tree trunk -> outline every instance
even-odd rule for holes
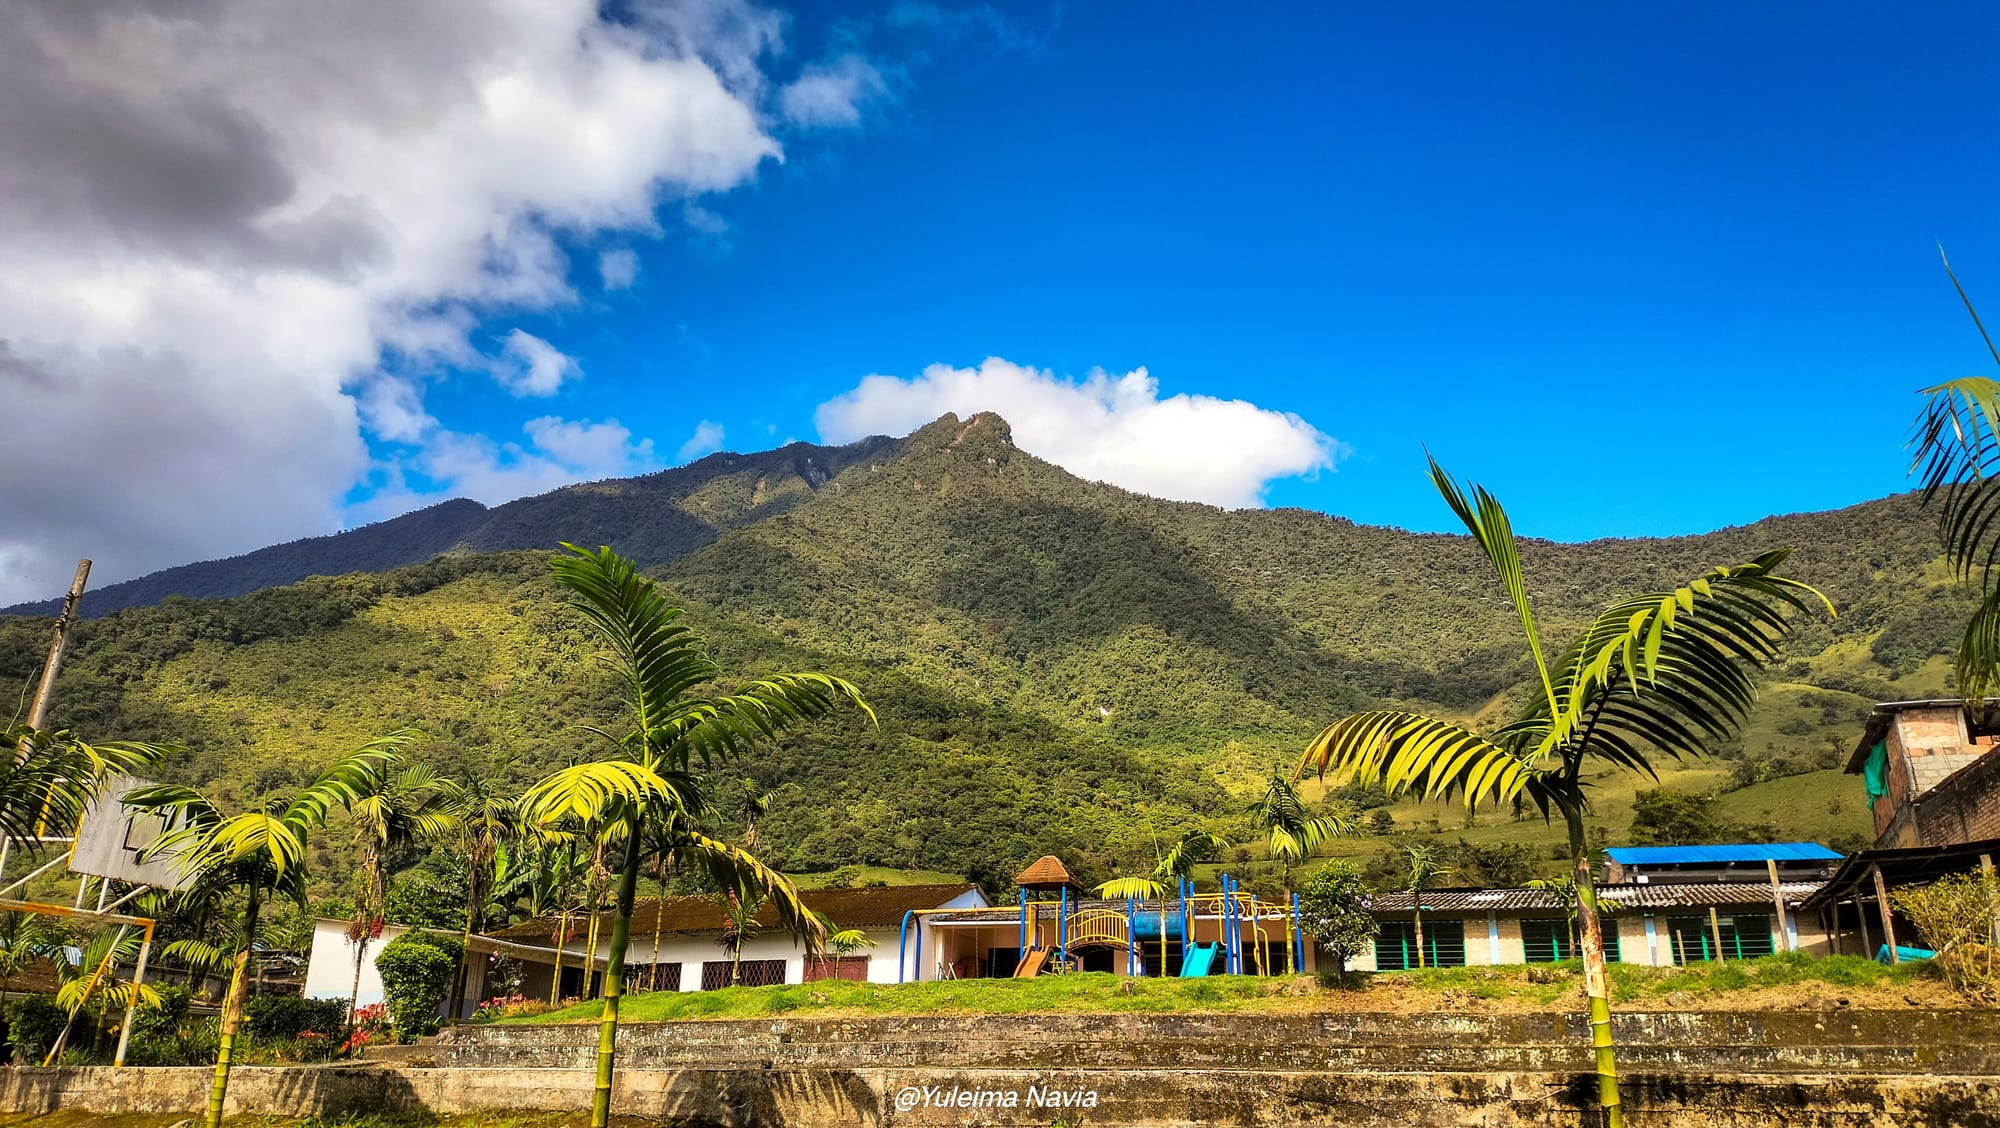
[[[1584,846],[1583,826],[1579,814],[1569,817],[1570,840],[1575,863],[1574,875],[1583,966],[1600,1102],[1607,1128],[1623,1128],[1622,1105],[1616,1069],[1610,1020],[1608,975],[1601,918],[1598,913],[1589,855]]]
[[[260,888],[253,882],[249,888],[245,919],[243,945],[236,958],[230,986],[226,994],[221,1020],[217,1061],[207,1112],[207,1128],[221,1128],[226,1094],[236,1033],[240,1023],[249,982],[249,965],[254,945],[260,902]]]
[[[1420,970],[1426,966],[1423,931],[1421,921],[1421,892],[1413,889],[1413,915],[1417,957],[1417,966]]]
[[[463,1013],[471,954],[469,942],[474,931],[483,925],[479,910],[485,898],[479,874],[471,873],[468,877],[468,896],[464,929],[462,933],[458,966],[450,1001],[449,1025],[456,1027],[460,1022]],[[474,857],[474,866],[492,865],[491,860]]]
[[[555,957],[550,998],[551,1007],[556,1004],[560,996],[560,974],[562,970],[562,957],[566,941],[568,910],[564,908],[559,915],[558,926],[554,937]]]
[[[360,930],[362,934],[357,940],[357,952],[349,1007],[347,1012],[346,1033],[350,1038],[355,1028],[354,1014],[357,1007],[359,988],[366,956],[366,950],[370,941],[369,933],[373,929],[368,925],[364,925]]]
[[[665,895],[663,882],[661,895],[656,899],[656,914],[655,929],[653,929],[651,963],[648,974],[649,990],[659,991],[659,953],[662,937]]]
[[[590,1128],[608,1128],[619,1004],[623,989],[624,966],[635,899],[641,855],[639,827],[635,819],[629,829],[626,851],[620,879],[607,964]]]

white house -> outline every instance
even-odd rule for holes
[[[899,940],[907,950],[940,951],[928,913],[943,909],[978,909],[990,904],[976,884],[953,884],[802,890],[802,901],[841,929],[859,929],[870,943],[848,956],[808,961],[801,945],[777,928],[774,912],[767,906],[759,917],[761,932],[745,942],[737,974],[741,985],[794,984],[829,978],[885,983],[940,977],[940,968],[898,967]],[[720,905],[705,895],[642,899],[635,909],[627,954],[628,989],[696,991],[729,985],[731,961],[721,942],[726,919]],[[587,986],[594,992],[608,959],[613,913],[599,915],[591,983],[585,984],[584,971],[591,921],[586,915],[539,918],[474,938],[465,995],[467,1013],[498,989],[487,989],[500,957],[518,962],[522,993],[531,998],[548,998],[560,966],[561,998],[583,997]],[[347,921],[318,920],[304,991],[308,997],[347,999],[355,984],[356,945],[347,938]],[[380,937],[370,941],[361,972],[358,1006],[382,1001],[384,991],[372,957],[407,928],[385,924]]]

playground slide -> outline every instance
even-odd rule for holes
[[[1209,975],[1217,950],[1217,945],[1193,945],[1187,948],[1181,973],[1181,977],[1204,977]]]
[[[1028,949],[1019,962],[1013,976],[1017,978],[1030,978],[1038,976],[1045,968],[1051,955],[1050,949],[1035,947]]]

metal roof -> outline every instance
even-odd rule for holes
[[[1599,901],[1613,903],[1621,910],[1667,909],[1746,904],[1772,904],[1772,888],[1765,882],[1719,882],[1654,884],[1624,883],[1597,885]],[[1421,898],[1424,912],[1446,914],[1479,913],[1566,912],[1566,906],[1554,893],[1522,888],[1500,889],[1454,889],[1426,890]],[[1368,908],[1376,914],[1412,912],[1412,895],[1403,892],[1374,894]],[[1780,890],[1788,904],[1799,904],[1821,887],[1818,881],[1780,882]]]
[[[1838,861],[1843,855],[1817,843],[1795,842],[1791,843],[1636,847],[1612,847],[1605,851],[1612,860],[1623,865],[1716,864],[1775,861]]]
[[[1857,897],[1872,897],[1874,873],[1879,869],[1887,887],[1894,888],[1927,883],[1949,874],[1979,869],[1981,855],[1992,856],[2000,853],[2000,838],[1941,846],[1871,849],[1849,856],[1812,899],[1812,905],[1830,904]]]

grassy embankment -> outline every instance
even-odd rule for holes
[[[1447,1009],[1514,1010],[1567,1009],[1581,1002],[1581,976],[1576,962],[1548,965],[1461,968],[1352,976],[1350,987],[1330,986],[1310,977],[1278,978],[1129,979],[1101,973],[1049,976],[1031,980],[966,980],[889,985],[830,981],[799,985],[630,995],[621,1008],[622,1021],[890,1014],[955,1014],[1389,1011],[1409,1013]],[[1613,965],[1615,999],[1626,1009],[1790,1009],[1798,1007],[1945,1007],[1960,1005],[1924,963],[1891,968],[1855,957],[1780,956],[1674,968]],[[600,1004],[592,1001],[541,1015],[500,1019],[508,1024],[595,1021]]]

